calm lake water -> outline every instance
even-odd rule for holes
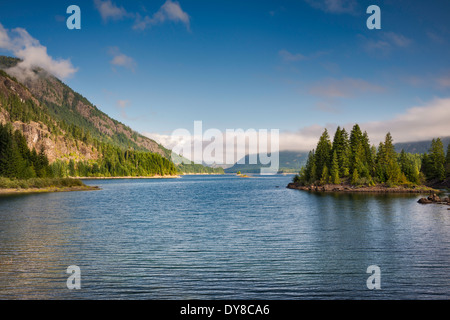
[[[276,176],[245,179],[232,176],[186,176],[179,179],[155,180],[121,180],[87,181],[87,184],[100,186],[102,191],[6,196],[0,197],[0,299],[290,299],[450,299],[450,213],[445,206],[416,204],[419,195],[376,195],[316,194],[285,188],[292,176]],[[381,267],[381,290],[367,290],[367,268],[370,264]],[[67,269],[71,264],[81,267],[81,290],[67,290]]]

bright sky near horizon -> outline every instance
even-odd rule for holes
[[[446,0],[426,1],[412,0],[362,1],[350,0],[242,1],[178,0],[127,1],[113,0],[72,0],[68,1],[0,1],[0,54],[15,56],[48,69],[110,116],[164,143],[173,130],[183,128],[193,131],[193,121],[202,120],[204,128],[231,129],[280,129],[281,149],[309,149],[315,142],[325,126],[333,132],[337,125],[348,127],[358,122],[375,143],[390,130],[396,142],[426,139],[450,134],[450,2]],[[68,30],[66,8],[73,3],[81,8],[81,30]],[[368,6],[373,4],[381,8],[381,30],[369,30],[366,25]]]

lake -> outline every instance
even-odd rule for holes
[[[450,213],[447,206],[417,204],[418,195],[317,194],[285,188],[292,176],[267,176],[248,179],[227,176],[184,176],[178,179],[116,180],[88,180],[85,184],[101,186],[101,191],[0,196],[0,299],[268,299],[450,299]],[[69,290],[66,286],[67,266],[78,265],[81,271],[81,290]],[[381,290],[369,290],[366,285],[367,267],[377,265],[381,270]]]

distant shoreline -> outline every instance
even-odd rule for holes
[[[222,176],[226,174],[223,173],[184,173],[180,174],[181,176],[196,175],[218,175]]]
[[[171,179],[180,178],[180,176],[178,175],[172,175],[164,176],[157,175],[153,176],[128,176],[102,177],[74,177],[74,179],[85,180],[107,180],[118,179],[116,180],[125,179]]]

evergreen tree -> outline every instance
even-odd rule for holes
[[[301,173],[300,176],[304,184],[311,183],[315,180],[315,174],[316,176],[315,168],[314,168],[313,168],[314,164],[314,150],[310,152],[309,153],[305,169],[303,175]],[[314,173],[313,170],[313,169],[314,169]]]
[[[358,143],[354,156],[354,167],[355,171],[356,169],[358,170],[358,174],[360,177],[369,178],[370,176],[370,171],[368,167],[366,160],[365,162],[366,156],[366,154],[364,146],[361,142],[359,145]]]
[[[14,131],[10,123],[5,126],[0,124],[0,176],[11,178],[30,178],[35,176],[34,171],[29,160],[29,151],[26,146],[26,142],[20,132]]]
[[[329,181],[329,171],[327,166],[325,165],[323,168],[320,180],[320,185],[324,185],[328,183]]]
[[[418,167],[414,164],[414,159],[410,157],[413,155],[409,155],[403,150],[402,150],[399,157],[399,163],[401,171],[404,175],[407,181],[417,184],[420,183],[420,175]]]
[[[330,173],[331,179],[331,183],[336,184],[340,184],[339,169],[339,165],[338,160],[337,153],[335,150],[333,153],[331,168]]]
[[[446,162],[446,175],[447,177],[450,176],[450,142],[447,147]]]
[[[402,172],[398,163],[397,158],[397,154],[394,146],[392,137],[390,133],[388,133],[385,138],[384,143],[380,143],[375,166],[376,170],[375,174],[379,182],[392,184],[394,185],[399,183],[404,182],[402,178]]]
[[[323,171],[325,167],[329,167],[331,163],[331,150],[332,146],[330,140],[327,129],[325,129],[319,140],[315,153],[315,158],[316,172],[322,174]]]
[[[344,153],[342,157],[342,165],[340,162],[340,166],[341,174],[344,177],[348,177],[350,174],[350,153],[351,155],[349,136],[346,130],[342,128],[342,133],[344,145]]]
[[[50,170],[48,158],[46,157],[45,152],[44,146],[42,146],[40,151],[34,164],[35,170],[38,177],[43,178],[50,177],[51,175],[51,170]]]
[[[441,181],[445,178],[445,167],[446,159],[442,142],[440,138],[432,140],[430,151],[430,163],[429,176],[426,178],[433,179],[437,179]]]
[[[315,182],[318,180],[318,174],[316,162],[315,160],[315,156],[313,157],[314,161],[312,162],[311,171],[311,178],[310,182],[314,183]]]
[[[376,158],[376,165],[375,176],[378,182],[386,182],[386,167],[385,158],[386,160],[384,144],[380,141]]]
[[[369,177],[373,176],[375,169],[375,164],[374,159],[372,156],[372,150],[370,145],[370,141],[367,133],[366,130],[363,134],[362,139],[362,146],[364,153],[364,159],[363,159],[365,166],[368,171],[367,176]]]
[[[386,174],[386,181],[395,184],[399,182],[401,177],[401,171],[397,161],[397,153],[396,153],[391,134],[388,132],[385,139],[384,148],[385,152]]]
[[[406,173],[410,170],[408,160],[406,154],[406,153],[402,148],[402,150],[399,157],[399,162],[401,170],[406,176]]]
[[[78,174],[76,174],[75,163],[73,159],[70,159],[68,166],[68,173],[70,177],[74,177]]]
[[[359,178],[358,169],[355,169],[353,172],[351,182],[352,185],[357,185],[359,182]]]
[[[349,175],[349,146],[348,135],[344,128],[342,130],[338,127],[334,136],[331,154],[333,154],[336,152],[337,159],[339,170],[339,176],[345,177]]]
[[[355,124],[352,129],[350,136],[349,147],[350,145],[350,174],[352,174],[355,169],[358,162],[359,161],[364,161],[361,158],[362,155],[360,150],[363,138],[363,135],[361,130],[358,124]]]

